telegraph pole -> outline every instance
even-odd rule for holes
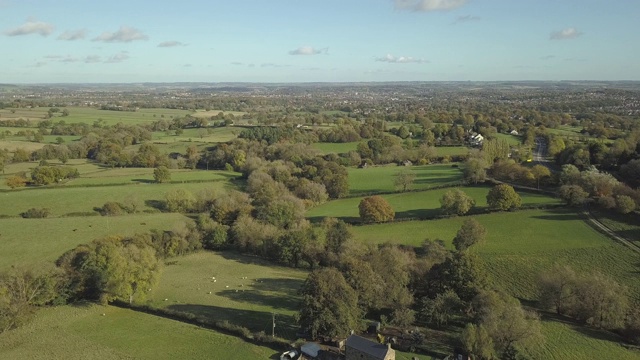
[[[275,337],[275,328],[276,324],[275,323],[275,313],[272,313],[272,337]]]

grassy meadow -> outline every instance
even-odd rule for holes
[[[88,243],[95,239],[115,234],[128,235],[145,232],[154,229],[170,230],[187,219],[183,215],[174,213],[160,213],[156,214],[132,214],[125,216],[116,216],[112,217],[94,216],[59,218],[31,219],[13,218],[0,220],[0,271],[12,265],[27,266],[33,266],[44,263],[51,263],[61,256],[64,252],[71,249],[80,244]]]
[[[470,150],[470,148],[463,146],[439,146],[435,148],[436,150],[436,155],[439,156],[463,156],[468,154]]]
[[[396,214],[396,219],[411,218],[425,218],[434,217],[442,214],[439,201],[443,194],[452,188],[444,188],[424,191],[387,194],[380,195],[389,202]],[[334,200],[310,209],[307,213],[307,218],[316,219],[326,217],[332,217],[341,218],[352,222],[359,220],[359,211],[358,206],[363,197],[353,197],[344,199]],[[486,199],[490,187],[479,186],[477,187],[461,187],[459,188],[476,201],[476,205],[473,211],[484,211],[488,210]],[[536,205],[559,204],[559,200],[548,196],[536,193],[520,192],[523,205]]]
[[[349,183],[350,195],[360,195],[384,192],[392,192],[396,190],[394,184],[395,175],[403,171],[407,170],[417,175],[411,188],[412,189],[420,190],[443,185],[456,183],[462,181],[462,170],[455,164],[436,164],[432,165],[414,166],[408,167],[391,165],[385,166],[373,166],[365,168],[348,168],[349,176]]]
[[[640,295],[640,285],[637,281],[638,261],[637,255],[595,231],[573,210],[558,209],[554,210],[532,210],[486,214],[473,217],[486,228],[488,233],[486,242],[473,250],[483,259],[487,270],[493,283],[514,296],[525,299],[535,299],[535,275],[556,263],[568,264],[579,272],[587,272],[599,271],[614,278],[630,287],[631,294],[637,299]],[[412,221],[351,227],[355,238],[366,243],[380,244],[385,242],[415,246],[419,246],[425,239],[442,239],[452,248],[451,242],[466,217],[455,217],[446,219],[426,221]]]
[[[92,305],[64,306],[44,309],[38,312],[33,321],[15,330],[0,334],[0,359],[65,359],[69,360],[112,359],[209,359],[213,358],[228,359],[268,359],[279,353],[272,349],[248,343],[238,338],[184,323],[116,307]]]
[[[165,266],[158,285],[150,297],[151,305],[181,311],[208,316],[216,320],[226,320],[246,327],[253,331],[271,332],[272,313],[276,313],[276,334],[291,339],[295,338],[296,326],[292,316],[298,309],[300,298],[297,292],[308,274],[304,271],[276,266],[259,258],[229,253],[200,252],[175,259],[177,264]]]

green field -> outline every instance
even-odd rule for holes
[[[349,183],[350,195],[360,195],[384,192],[391,192],[396,190],[394,186],[395,175],[406,170],[413,172],[416,176],[415,180],[411,188],[419,190],[426,189],[436,186],[456,183],[462,180],[462,171],[454,164],[436,164],[434,165],[413,166],[409,167],[391,165],[383,166],[373,166],[365,168],[348,168],[349,176]]]
[[[542,322],[545,341],[540,347],[536,349],[530,354],[532,359],[565,360],[600,359],[627,359],[629,360],[640,359],[640,351],[635,351],[627,349],[621,346],[622,340],[611,333],[574,325],[560,321],[546,320]]]
[[[620,214],[614,211],[604,211],[594,206],[591,210],[592,214],[602,223],[617,234],[639,246],[640,246],[640,216],[636,211],[628,214]]]
[[[69,360],[108,359],[268,359],[279,353],[272,349],[251,344],[235,337],[183,323],[116,307],[92,305],[85,305],[50,308],[39,311],[32,322],[15,330],[0,334],[0,359],[65,359]]]
[[[187,219],[183,215],[172,213],[160,213],[158,214],[140,214],[111,217],[94,216],[46,219],[24,219],[20,218],[0,219],[0,269],[5,269],[12,265],[30,266],[48,262],[53,262],[65,252],[80,244],[88,243],[95,239],[114,234],[131,235],[155,229],[170,230]]]
[[[506,140],[509,145],[513,146],[517,146],[522,144],[522,137],[509,134],[496,133],[495,135],[497,139]]]
[[[574,210],[532,210],[481,215],[475,217],[488,231],[486,243],[474,249],[483,259],[495,285],[504,289],[513,296],[525,299],[536,299],[534,279],[541,270],[546,269],[555,263],[569,264],[579,272],[599,271],[614,278],[630,287],[631,294],[637,298],[640,294],[640,284],[637,279],[638,254],[629,251],[623,246],[605,237],[591,228]],[[466,217],[457,217],[448,219],[425,221],[412,221],[352,227],[355,238],[364,242],[377,244],[386,242],[418,246],[427,238],[444,240],[452,248],[451,241]]]
[[[350,151],[355,151],[359,142],[349,142],[345,143],[315,143],[311,145],[317,149],[324,154],[333,153],[339,154],[343,153],[347,153]]]
[[[394,210],[396,214],[396,219],[409,218],[428,218],[437,216],[442,214],[439,201],[443,194],[451,189],[446,188],[424,191],[399,193],[380,195],[387,200]],[[349,221],[359,221],[359,215],[358,206],[362,198],[356,197],[354,198],[340,199],[331,201],[311,209],[307,213],[307,218],[318,218],[329,217],[342,218]],[[458,189],[460,189],[476,200],[476,207],[475,211],[483,211],[488,210],[487,206],[486,197],[490,189],[489,187],[463,187]],[[560,204],[559,200],[548,196],[535,193],[519,192],[523,205]]]
[[[470,150],[470,148],[463,146],[439,146],[435,148],[436,152],[436,155],[441,157],[444,156],[463,156],[468,154]]]
[[[295,338],[296,327],[292,317],[298,309],[300,299],[297,292],[307,275],[304,271],[280,267],[258,258],[228,253],[201,252],[177,258],[177,264],[165,267],[158,285],[150,297],[151,306],[163,307],[210,317],[216,320],[228,320],[232,323],[244,326],[253,331],[264,331],[270,334],[271,328],[272,313],[276,313],[276,334],[290,339]]]
[[[218,127],[209,129],[199,128],[191,128],[185,129],[181,135],[177,136],[172,134],[168,135],[164,132],[153,132],[153,141],[158,144],[179,142],[183,142],[187,143],[185,148],[193,143],[210,143],[227,142],[235,139],[242,130],[242,128],[232,127]]]

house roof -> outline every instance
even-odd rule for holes
[[[346,341],[346,347],[350,347],[379,359],[384,359],[387,355],[390,350],[387,345],[377,343],[356,335],[351,335]]]

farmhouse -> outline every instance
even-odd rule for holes
[[[479,146],[483,144],[484,138],[481,134],[475,134],[470,137],[470,144],[473,146]]]
[[[388,345],[380,344],[356,335],[352,335],[346,340],[345,349],[345,360],[395,360],[395,351]]]

